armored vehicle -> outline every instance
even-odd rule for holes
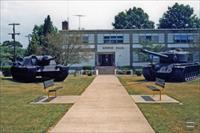
[[[11,68],[11,73],[14,80],[21,81],[30,82],[34,81],[39,78],[42,79],[53,79],[56,81],[63,81],[68,75],[68,68],[69,67],[58,64],[56,64],[55,60],[56,59],[48,55],[40,56],[36,56],[32,55],[30,56],[24,57],[23,59],[19,59],[13,63],[13,65]]]
[[[156,77],[163,79],[166,81],[171,82],[182,82],[194,79],[200,76],[200,63],[190,63],[188,59],[189,55],[189,53],[188,52],[173,50],[168,51],[159,53],[154,52],[143,49],[142,52],[150,55],[159,57],[159,63],[155,64],[149,64],[145,67],[143,69],[143,75],[147,81],[154,81]]]

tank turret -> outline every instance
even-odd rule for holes
[[[55,60],[55,57],[45,56],[40,56],[42,57],[37,57],[39,58],[35,57],[37,60],[37,64],[40,66],[44,66],[49,65],[51,60]]]
[[[168,51],[159,53],[151,51],[144,49],[142,49],[141,52],[149,54],[155,56],[159,57],[159,63],[155,64],[148,64],[147,66],[143,68],[143,74],[146,80],[153,81],[154,81],[156,77],[164,79],[167,81],[172,82],[181,82],[189,80],[194,79],[200,76],[200,66],[199,64],[191,63],[188,61],[189,54],[188,52],[173,50]]]
[[[31,55],[31,56],[24,57],[22,60],[17,60],[13,65],[11,68],[11,72],[14,80],[30,82],[34,81],[38,78],[45,79],[53,79],[56,81],[63,81],[68,75],[68,68],[69,67],[58,64],[56,64],[55,59],[56,58],[48,55],[40,56]]]
[[[154,56],[160,57],[160,63],[187,63],[188,61],[189,54],[188,52],[180,51],[172,50],[164,52],[159,53],[151,51],[144,49],[140,51],[144,52],[142,53],[146,53]]]

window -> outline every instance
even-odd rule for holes
[[[104,43],[116,44],[123,43],[123,36],[115,35],[116,36],[112,35],[112,36],[107,35],[105,36],[104,34]]]
[[[82,35],[81,39],[82,37],[82,43],[87,44],[93,44],[94,42],[94,34],[86,34]]]
[[[143,36],[139,36],[139,38],[140,44],[142,42],[149,41],[157,43],[159,42],[159,37],[156,35],[141,35]]]
[[[146,36],[146,40],[148,41],[152,41],[152,36]]]
[[[104,36],[104,43],[110,43],[110,36]]]
[[[85,43],[89,43],[89,37],[87,36],[83,36],[82,38],[82,42]]]
[[[192,35],[175,35],[174,38],[174,42],[177,43],[192,43],[194,39]]]
[[[194,37],[190,35],[189,37],[188,35],[188,41],[189,43],[193,43]]]
[[[158,43],[159,41],[159,36],[152,36],[152,40],[151,41]]]

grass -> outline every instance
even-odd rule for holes
[[[182,105],[178,104],[138,104],[139,107],[149,122],[150,124],[154,129],[156,133],[199,133],[200,131],[200,79],[198,79],[193,81],[182,83],[166,83],[166,87],[164,91],[164,93],[178,100],[183,103]],[[153,85],[155,83],[153,82],[146,82],[143,77],[119,76],[120,81],[124,86],[127,90],[129,94],[152,94],[152,92],[145,86],[149,85]],[[186,128],[186,121],[194,121],[195,123],[195,129],[194,129],[190,131]]]
[[[11,78],[6,78],[0,77],[0,114],[0,132],[6,132],[4,133],[13,132],[21,133],[24,132],[31,132],[35,133],[40,132],[46,132],[48,129],[50,127],[57,123],[60,118],[65,114],[72,105],[73,104],[68,104],[46,105],[34,105],[29,103],[41,95],[45,95],[47,94],[43,91],[43,87],[42,83],[20,83],[12,81]],[[85,89],[92,81],[95,77],[79,76],[75,77],[69,76],[63,83],[64,89],[59,91],[58,95],[80,95]],[[60,84],[62,83],[57,83]]]

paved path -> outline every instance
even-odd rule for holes
[[[69,133],[155,133],[137,106],[129,95],[125,89],[118,80],[117,77],[110,75],[105,76],[97,76],[94,80],[82,95],[79,99],[63,117],[57,124],[50,132],[53,133],[64,133],[62,132]]]

